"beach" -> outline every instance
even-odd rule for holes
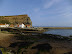
[[[8,53],[6,52],[13,53],[23,54],[21,53],[26,54],[31,54],[29,53],[34,54],[38,53],[43,54],[61,54],[68,53],[72,53],[72,41],[71,40],[67,40],[69,39],[64,37],[65,38],[61,38],[61,37],[57,35],[47,34],[42,34],[32,35],[28,35],[14,34],[9,34],[5,33],[7,34],[3,33],[0,33],[1,37],[0,35],[0,46],[2,50],[2,48],[7,49],[5,50],[7,51],[3,50],[3,54],[4,52]]]

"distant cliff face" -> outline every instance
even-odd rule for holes
[[[27,16],[29,15],[17,15],[13,16],[0,16],[0,24],[1,22],[1,20],[3,24],[4,23],[8,23],[15,24],[21,24],[22,23],[32,25],[32,21],[31,21],[30,17]],[[5,22],[4,22],[3,21],[7,21]]]

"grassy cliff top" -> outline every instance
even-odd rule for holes
[[[31,26],[32,24],[32,20],[31,22],[30,16],[29,18],[27,14],[23,15],[19,15],[7,16],[0,16],[0,23],[10,23],[15,24],[26,23],[24,24],[29,23]]]
[[[5,16],[0,16],[1,17],[12,17],[19,16],[23,16],[28,17],[28,15],[26,14],[24,15],[17,15]]]

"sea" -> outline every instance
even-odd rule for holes
[[[64,36],[72,36],[72,29],[48,29],[48,31],[43,33],[47,34],[52,34]],[[38,27],[48,27],[46,26],[35,26]],[[50,27],[52,27],[51,25]]]
[[[72,36],[72,29],[50,29],[46,32],[43,33],[48,34],[52,34],[64,36]]]

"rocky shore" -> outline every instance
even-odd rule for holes
[[[72,27],[41,27],[39,28],[48,29],[72,29]]]
[[[0,49],[2,53],[3,54],[72,54],[72,38],[60,36],[60,35],[46,34],[42,34],[28,35],[14,34],[7,34],[3,33],[5,34],[0,34],[1,35],[0,38],[1,36],[0,41],[1,45],[0,43]],[[6,37],[3,36],[6,35]]]

